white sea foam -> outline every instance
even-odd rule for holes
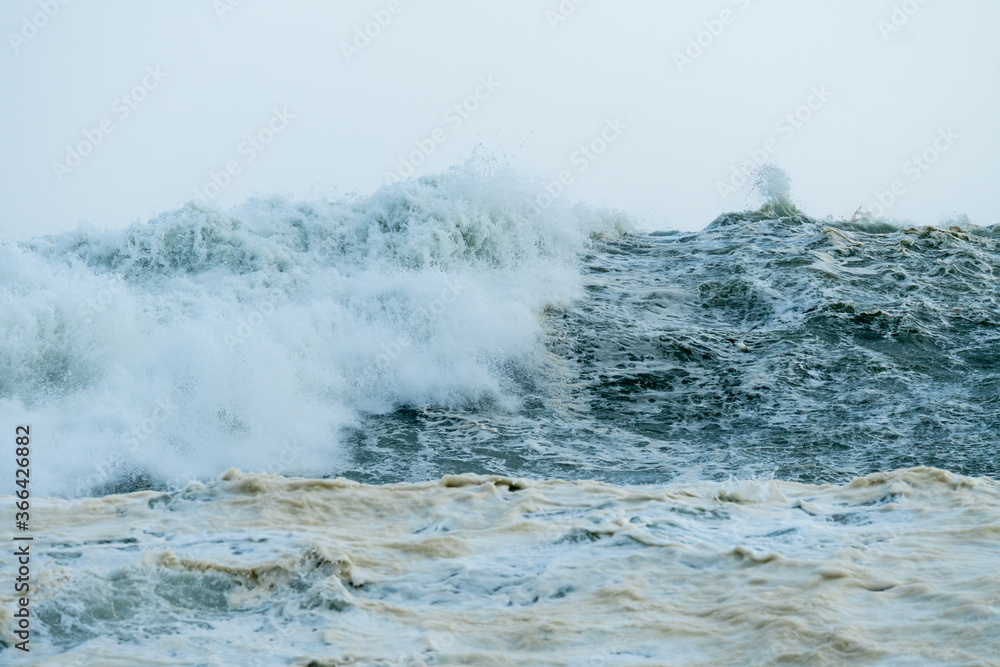
[[[255,200],[227,212],[190,206],[114,232],[87,229],[0,248],[0,411],[6,419],[35,425],[35,490],[75,496],[127,476],[164,480],[212,477],[233,464],[259,472],[312,474],[328,472],[339,463],[338,432],[364,414],[380,413],[402,405],[510,404],[511,372],[537,363],[540,311],[580,295],[577,256],[592,234],[620,234],[625,224],[619,217],[557,206],[532,215],[529,186],[512,178],[454,173],[384,188],[368,199],[297,203],[280,198]]]

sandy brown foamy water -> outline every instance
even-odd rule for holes
[[[766,481],[700,482],[666,486],[621,486],[585,481],[532,481],[470,475],[444,477],[441,481],[383,485],[245,474],[232,469],[213,482],[170,493],[148,491],[80,500],[37,499],[33,511],[46,531],[35,536],[35,648],[29,659],[13,656],[11,664],[62,665],[905,665],[1000,665],[1000,483],[924,467],[863,476],[841,486]],[[0,594],[4,641],[9,642],[11,590]],[[6,501],[2,526],[12,525]]]

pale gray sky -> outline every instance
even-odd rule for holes
[[[349,2],[237,0],[5,0],[0,9],[4,40],[0,53],[2,152],[0,233],[19,238],[74,228],[80,220],[114,228],[176,207],[202,193],[225,207],[257,194],[371,193],[421,143],[435,149],[413,172],[417,175],[442,171],[473,156],[499,161],[549,181],[567,169],[573,177],[563,196],[623,209],[653,228],[700,229],[721,212],[754,204],[743,188],[727,191],[732,169],[756,151],[791,175],[795,200],[810,214],[844,216],[877,203],[876,193],[898,189],[885,215],[929,225],[962,212],[981,225],[1000,223],[996,202],[1000,56],[1000,3],[990,0],[727,0],[710,1],[510,0],[486,2],[447,0],[380,0]],[[602,132],[614,141],[592,160],[577,151],[585,144],[603,148]],[[369,43],[354,39],[376,18]],[[465,100],[469,111],[448,111]],[[210,186],[212,171],[225,187]],[[219,175],[232,162],[234,175]],[[926,152],[927,163],[910,161]]]

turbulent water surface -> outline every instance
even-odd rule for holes
[[[515,179],[454,173],[393,186],[365,199],[302,203],[277,198],[253,201],[227,212],[189,207],[116,232],[91,229],[0,246],[0,411],[6,428],[31,423],[35,546],[34,645],[30,660],[10,648],[11,592],[0,593],[4,660],[56,665],[407,664],[995,664],[1000,647],[1000,410],[1000,230],[959,219],[922,229],[875,220],[818,220],[800,213],[782,193],[758,211],[723,215],[699,233],[638,233],[623,215],[563,206],[530,208],[531,190]],[[13,525],[8,496],[1,525]]]

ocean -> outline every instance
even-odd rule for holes
[[[31,653],[15,650],[13,586],[0,586],[0,662],[14,665],[999,665],[1000,637],[1000,227],[979,227],[960,215],[930,228],[863,215],[850,220],[811,217],[796,207],[784,181],[776,176],[757,210],[724,214],[697,232],[644,232],[628,215],[557,199],[541,208],[535,185],[513,174],[454,171],[384,187],[373,195],[311,201],[262,196],[225,211],[193,204],[114,231],[91,226],[52,236],[0,243],[0,416],[13,448],[15,425],[31,425]],[[5,457],[0,529],[8,545],[15,536],[12,457]],[[0,554],[0,572],[16,571],[13,546]]]

